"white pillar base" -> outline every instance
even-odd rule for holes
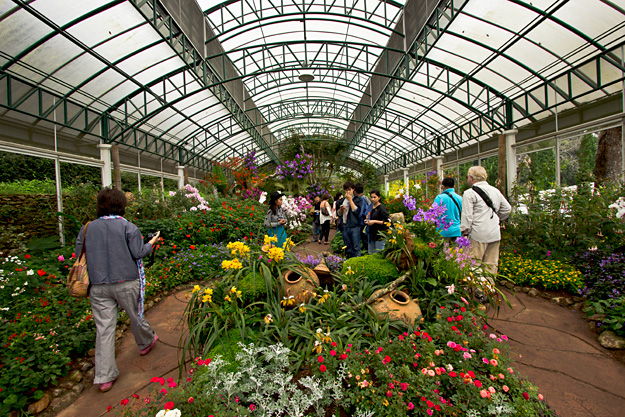
[[[100,159],[104,164],[101,171],[101,177],[102,187],[112,187],[112,175],[111,171],[112,167],[111,160],[111,152],[112,144],[98,144],[97,147],[100,151]]]
[[[177,166],[178,174],[178,188],[180,189],[184,188],[185,184],[184,183],[184,171],[185,167],[183,166]]]
[[[516,142],[516,134],[518,133],[518,129],[513,129],[502,132],[505,136],[506,158],[506,189],[509,195],[510,194],[516,181],[517,168],[516,159],[516,150],[513,146]]]

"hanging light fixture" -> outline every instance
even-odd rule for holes
[[[298,77],[300,81],[305,82],[310,82],[314,81],[315,77],[313,72],[312,69],[308,68],[307,64],[305,64],[301,71],[300,69],[299,75]]]

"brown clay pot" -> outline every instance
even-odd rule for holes
[[[323,258],[321,261],[313,270],[316,274],[318,276],[320,285],[324,287],[328,286],[334,283],[334,280],[332,276],[331,272],[328,268]]]
[[[313,293],[319,286],[319,279],[316,274],[312,269],[306,268],[301,269],[296,268],[293,270],[287,270],[282,277],[283,296],[288,298],[288,297],[293,296],[297,305],[308,302],[313,295]]]
[[[403,212],[399,212],[397,213],[393,213],[389,215],[390,222],[391,221],[395,223],[400,223],[404,224],[405,222],[405,217]]]
[[[391,320],[400,320],[411,326],[415,324],[415,320],[423,321],[422,313],[418,303],[402,291],[396,291],[387,294],[375,301],[372,307],[378,316],[388,315]],[[373,297],[384,290],[382,289],[375,292],[372,296]]]

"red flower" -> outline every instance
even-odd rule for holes
[[[193,403],[194,402],[194,398],[193,397],[189,397],[188,402],[189,403]]]
[[[320,367],[320,371],[323,372],[324,372],[328,369],[327,368],[325,365],[321,365]]]
[[[174,408],[174,402],[172,401],[168,401],[170,402],[165,403],[164,408],[166,410],[170,410]]]
[[[254,404],[250,404],[249,409],[251,410],[249,411],[254,411],[256,407]]]
[[[329,352],[331,356],[335,356],[337,352],[334,350],[332,350]]]
[[[383,363],[387,364],[391,362],[391,360],[390,356],[386,355],[383,360]]]
[[[340,357],[341,360],[344,360],[348,358],[348,355],[344,353],[345,354],[341,354]]]
[[[525,400],[529,400],[529,394],[526,392],[525,391],[522,395]]]
[[[322,356],[319,356],[317,360],[318,360],[319,363],[322,363],[324,360]]]
[[[388,397],[392,397],[392,395],[393,395],[391,391],[389,391],[391,390],[387,391],[386,396]]]
[[[25,257],[25,259],[30,259],[31,257],[31,255],[26,254]]]
[[[132,397],[136,399],[140,398],[139,397],[139,395],[135,394],[133,394]]]
[[[107,408],[107,413],[111,411],[112,407],[112,406],[109,405]]]
[[[122,400],[121,400],[120,404],[123,406],[127,405],[129,401],[128,399],[124,399]]]
[[[41,276],[47,275],[46,274],[45,270],[44,270],[41,269],[37,271],[38,275]]]
[[[193,250],[197,249],[196,248],[195,245],[190,245],[190,249]]]
[[[481,388],[482,387],[482,383],[478,380],[477,379],[474,383],[477,388]]]
[[[429,245],[430,248],[435,248],[436,246],[437,245],[433,242],[430,242]]]

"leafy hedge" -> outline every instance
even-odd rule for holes
[[[378,254],[373,255],[367,255],[348,259],[343,263],[342,274],[346,273],[349,268],[356,273],[360,273],[369,278],[369,280],[377,284],[383,285],[397,279],[400,275],[400,273],[395,265],[389,260]]]
[[[583,286],[583,276],[576,268],[562,261],[548,259],[544,260],[533,260],[529,258],[517,255],[506,253],[502,253],[500,257],[499,266],[499,274],[509,279],[519,285],[525,285],[538,287],[550,290],[565,290],[576,294]]]

